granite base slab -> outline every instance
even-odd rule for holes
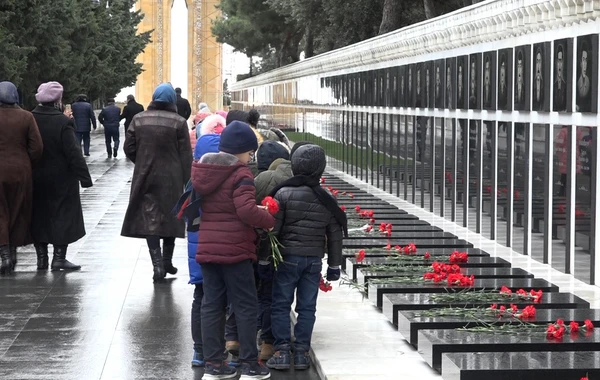
[[[478,280],[476,279],[473,287],[466,288],[464,287],[449,287],[443,284],[428,283],[406,284],[369,284],[367,296],[370,300],[376,304],[378,308],[382,308],[383,295],[391,293],[409,294],[422,293],[444,293],[466,291],[499,290],[503,285],[514,291],[520,289],[531,290],[529,289],[542,290],[544,293],[549,292],[559,292],[557,286],[543,279],[490,279]]]
[[[460,273],[467,276],[473,275],[478,279],[497,279],[520,278],[533,278],[534,275],[520,268],[461,268]],[[368,267],[366,268],[362,268],[357,271],[356,282],[361,285],[369,282],[370,280],[375,279],[382,280],[388,278],[393,278],[398,277],[402,278],[407,277],[420,277],[431,267],[428,265],[422,267],[421,273],[409,272],[378,271],[376,272],[369,271]]]
[[[485,315],[481,317],[476,321],[468,321],[463,318],[455,316],[444,316],[434,317],[418,316],[419,312],[409,311],[400,311],[395,313],[397,320],[398,331],[402,333],[415,348],[418,344],[418,331],[426,329],[453,329],[465,327],[472,327],[487,323],[499,325],[508,324],[518,324],[522,322],[517,318],[498,318],[492,315]],[[564,305],[558,304],[543,304],[552,307],[551,309],[545,309],[539,308],[536,303],[536,316],[527,320],[528,323],[546,325],[554,322],[560,318],[568,322],[575,321],[582,325],[586,319],[591,320],[596,327],[600,326],[600,310],[586,308],[590,305],[577,305],[581,308],[576,309],[564,308],[557,308]],[[527,304],[517,304],[521,310]],[[556,295],[561,293],[549,293],[549,295]]]
[[[483,352],[461,353],[447,353],[442,355],[442,370],[445,380],[564,380],[570,379],[577,380],[588,375],[589,379],[595,379],[600,378],[600,352],[579,351],[581,352],[513,352],[491,353]]]
[[[403,238],[392,238],[384,242],[391,244],[392,247],[398,245],[405,246],[411,243],[416,244],[418,249],[445,248],[454,248],[461,251],[464,248],[472,248],[473,244],[461,239],[434,239],[423,237],[425,238],[416,238],[412,240]],[[361,249],[366,248],[383,248],[385,244],[382,245],[380,239],[344,239],[343,244],[343,248],[357,248]]]
[[[382,257],[368,258],[357,264],[355,257],[345,259],[346,264],[345,267],[346,272],[351,279],[355,279],[357,275],[357,269],[364,268],[373,265],[393,265],[401,262],[403,265],[420,266],[430,265],[435,260],[427,260],[423,258],[423,260],[412,260],[408,262]],[[509,262],[501,258],[495,257],[469,257],[468,262],[464,263],[457,263],[462,268],[484,268],[509,267],[512,265]],[[449,255],[444,261],[442,256],[438,261],[442,263],[448,263]]]
[[[401,239],[411,241],[421,247],[419,243],[420,240],[447,239],[457,240],[456,236],[448,232],[432,231],[423,231],[415,230],[413,231],[406,231],[402,232],[393,230],[391,236],[379,232],[379,231],[370,233],[350,234],[348,238],[344,239],[344,242],[348,240],[375,240],[384,241],[386,245],[388,240]]]
[[[448,330],[422,330],[418,332],[419,351],[427,363],[434,369],[441,372],[442,368],[442,354],[453,352],[522,352],[545,351],[551,352],[570,351],[600,351],[600,330],[596,329],[588,334],[581,334],[573,335],[565,334],[561,340],[548,339],[543,331],[539,334],[518,334],[512,335],[462,331],[454,329]]]

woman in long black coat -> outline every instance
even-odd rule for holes
[[[40,104],[32,111],[37,122],[44,145],[44,151],[40,164],[33,170],[33,206],[32,233],[38,259],[38,270],[48,269],[48,244],[53,244],[54,248],[51,270],[77,270],[82,268],[66,260],[67,246],[86,235],[80,196],[79,184],[85,188],[94,186],[75,134],[75,122],[60,111],[62,92],[62,86],[56,82],[41,84],[36,98]]]
[[[162,281],[166,274],[176,274],[177,270],[171,263],[175,246],[175,238],[185,238],[185,226],[183,221],[176,218],[171,211],[178,201],[191,175],[192,155],[187,121],[177,114],[176,99],[176,92],[170,84],[163,84],[157,87],[147,111],[138,114],[133,118],[126,135],[124,150],[127,157],[135,163],[129,203],[121,232],[122,236],[146,239],[154,269],[154,282]],[[161,237],[163,241],[163,248],[161,253],[160,241]]]

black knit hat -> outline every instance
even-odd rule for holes
[[[307,141],[303,141],[295,143],[290,152],[290,159],[292,156],[299,147],[309,144],[313,144],[311,142]]]
[[[292,171],[294,175],[303,175],[315,178],[320,178],[322,175],[326,167],[326,157],[324,149],[322,147],[312,144],[304,145],[298,148],[291,158]]]
[[[289,161],[290,156],[288,148],[282,143],[275,141],[271,140],[267,140],[262,143],[259,148],[256,155],[257,157],[257,170],[262,171],[268,170],[269,166],[277,159],[282,158]]]
[[[256,151],[258,147],[257,137],[252,129],[248,124],[238,121],[234,121],[226,127],[222,132],[219,147],[219,151],[232,154],[239,154],[251,151]]]

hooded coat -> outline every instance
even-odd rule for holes
[[[192,157],[187,121],[178,115],[175,104],[158,101],[151,103],[147,110],[134,117],[127,132],[124,147],[125,154],[135,165],[132,181],[129,205],[125,217],[121,234],[128,237],[144,238],[148,236],[175,237],[183,238],[185,233],[185,223],[174,216],[171,211],[179,199],[184,188],[190,177]]]
[[[32,235],[35,241],[59,245],[67,245],[80,239],[86,234],[80,196],[80,183],[83,188],[91,187],[93,183],[80,147],[74,132],[74,121],[55,108],[44,106],[39,106],[32,111],[37,122],[44,146],[43,154],[39,164],[34,168]]]
[[[256,201],[259,205],[265,197],[277,186],[286,180],[293,177],[290,161],[281,158],[274,161],[271,165],[268,170],[261,173],[255,178],[256,188]]]
[[[285,187],[279,190],[274,197],[279,202],[280,210],[276,215],[276,223],[273,232],[278,238],[282,246],[281,252],[284,257],[287,255],[324,257],[325,247],[327,247],[329,266],[336,266],[342,264],[342,250],[343,232],[342,228],[333,215],[319,200],[314,191],[308,186],[300,186],[298,187]],[[296,151],[292,158],[291,164],[294,175],[303,175],[318,178],[322,176],[325,162],[315,162],[312,149],[307,148]]]
[[[34,164],[41,158],[43,149],[42,140],[35,120],[31,113],[24,110],[15,105],[0,105],[0,245],[9,244],[16,247],[31,243],[30,226],[32,211],[32,163]]]
[[[275,220],[268,212],[257,207],[255,200],[255,189],[253,177],[247,165],[240,162],[236,156],[225,153],[208,153],[198,162],[193,164],[192,175],[192,181],[194,189],[202,198],[201,207],[202,211],[199,234],[199,244],[196,261],[201,264],[209,263],[220,264],[233,264],[250,259],[255,261],[258,236],[254,228],[269,229],[273,227]]]

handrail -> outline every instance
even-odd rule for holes
[[[514,36],[556,28],[559,24],[562,27],[596,18],[600,15],[600,0],[488,0],[401,29],[285,66],[231,85],[232,91],[324,73],[378,63],[471,45],[482,42],[499,40]]]

